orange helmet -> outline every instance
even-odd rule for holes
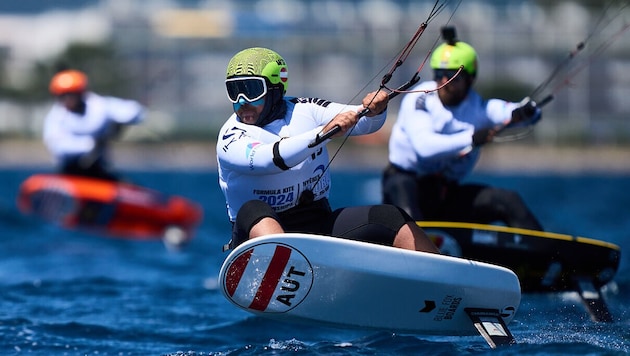
[[[65,70],[56,74],[51,80],[49,87],[51,93],[56,96],[69,93],[76,93],[85,91],[87,87],[88,82],[87,77],[83,72],[76,70]]]

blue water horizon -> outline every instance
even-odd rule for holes
[[[30,175],[41,172],[33,169],[5,169],[0,172],[5,182],[0,200],[0,282],[2,286],[0,320],[0,347],[3,355],[215,355],[412,355],[416,354],[569,355],[579,354],[602,355],[624,354],[630,351],[630,324],[628,319],[630,287],[627,233],[630,229],[630,175],[597,173],[576,175],[560,174],[474,174],[468,179],[519,191],[548,231],[592,238],[620,245],[622,259],[613,283],[606,287],[605,296],[615,321],[611,323],[592,323],[575,294],[524,294],[515,318],[509,326],[517,341],[517,345],[492,351],[480,336],[433,336],[373,331],[314,327],[273,321],[251,315],[233,306],[221,294],[217,278],[220,267],[227,254],[220,249],[229,238],[230,228],[215,171],[131,171],[123,173],[130,180],[141,185],[194,200],[204,207],[204,219],[190,244],[179,250],[168,249],[161,241],[137,241],[107,237],[81,231],[65,230],[20,213],[15,204],[19,184]],[[335,207],[378,203],[380,199],[380,171],[334,171],[331,204]]]

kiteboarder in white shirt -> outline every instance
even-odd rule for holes
[[[475,50],[466,43],[456,40],[454,28],[446,28],[443,33],[447,42],[439,46],[432,55],[430,63],[434,71],[435,80],[421,83],[402,99],[397,121],[393,126],[389,144],[389,164],[384,173],[382,182],[383,202],[401,207],[416,220],[429,220],[486,223],[500,222],[509,226],[537,230],[543,229],[517,192],[481,184],[461,182],[473,169],[478,159],[481,147],[492,140],[500,129],[509,125],[533,125],[541,118],[541,111],[533,102],[526,100],[522,103],[509,102],[499,99],[484,99],[472,88],[477,72],[477,56]]]
[[[86,176],[110,180],[118,180],[117,176],[108,169],[108,142],[119,135],[123,126],[140,123],[144,117],[144,107],[136,101],[99,95],[88,90],[88,79],[85,73],[77,70],[70,69],[58,72],[52,79],[49,86],[50,93],[57,99],[45,119],[44,124],[43,136],[45,144],[54,157],[59,167],[59,172],[65,174]]]
[[[382,205],[342,208],[332,211],[328,201],[330,186],[329,158],[326,146],[330,139],[313,146],[312,142],[318,134],[338,126],[342,129],[336,136],[348,134],[361,135],[377,131],[386,120],[387,92],[381,91],[367,94],[360,105],[345,105],[321,99],[285,97],[288,83],[288,68],[283,58],[274,51],[264,48],[250,48],[237,53],[230,61],[227,68],[226,87],[234,112],[220,130],[217,143],[217,155],[220,186],[225,196],[229,218],[233,225],[232,241],[225,248],[232,248],[248,239],[273,233],[296,232],[320,234],[437,253],[437,248],[406,213],[393,205]],[[359,118],[358,112],[366,107],[370,111],[365,117]]]

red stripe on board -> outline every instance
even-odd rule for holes
[[[235,292],[247,266],[253,252],[253,249],[250,249],[236,258],[229,268],[225,280],[225,284],[227,292],[229,296],[233,296],[234,292]]]
[[[277,286],[291,255],[291,249],[283,246],[276,246],[275,252],[264,276],[254,298],[249,308],[254,310],[265,311]]]

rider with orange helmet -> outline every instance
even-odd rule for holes
[[[384,173],[382,182],[383,202],[394,204],[404,209],[416,220],[432,220],[483,223],[501,222],[509,226],[539,230],[543,228],[517,193],[481,184],[459,184],[472,171],[479,157],[481,147],[492,140],[498,128],[511,124],[534,124],[541,118],[541,110],[525,99],[523,104],[497,99],[484,99],[472,88],[478,72],[478,60],[476,51],[468,44],[457,40],[454,28],[444,28],[442,33],[446,41],[434,50],[430,62],[434,75],[434,80],[421,83],[402,99],[397,121],[393,126],[389,144],[389,164]]]
[[[108,170],[107,149],[109,140],[118,135],[122,126],[134,124],[141,122],[144,116],[144,107],[135,101],[99,95],[88,90],[88,79],[85,73],[78,70],[70,69],[61,71],[54,75],[49,84],[49,89],[52,95],[57,99],[45,119],[44,124],[43,136],[45,144],[58,163],[60,173],[95,177],[112,180],[116,180],[117,176]]]
[[[88,78],[83,72],[76,70],[65,70],[56,74],[51,80],[49,87],[51,94],[58,96],[71,93],[83,93],[87,88],[88,82]]]

